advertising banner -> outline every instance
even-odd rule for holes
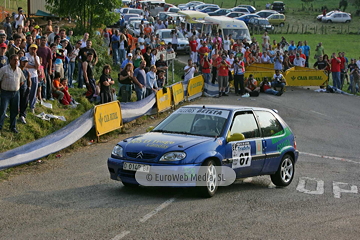
[[[319,86],[324,85],[324,84],[328,79],[328,78],[324,71],[301,67],[294,67],[289,69],[283,74],[287,82],[287,86]]]
[[[191,97],[197,96],[200,94],[201,97],[204,85],[204,80],[202,75],[200,75],[190,79],[187,87],[188,97],[189,98],[193,98]]]
[[[122,127],[122,120],[120,102],[118,101],[114,101],[112,102],[103,104],[95,106],[94,111],[94,119],[96,132],[97,136],[99,136],[112,131],[118,129]]]
[[[172,93],[174,104],[174,105],[178,105],[180,102],[184,101],[184,90],[182,82],[178,82],[178,83],[172,85],[171,87]]]
[[[164,88],[163,88],[158,91],[157,90],[156,96],[156,100],[158,112],[161,112],[170,108],[171,108],[171,93],[170,88],[165,88],[166,93],[164,92]]]

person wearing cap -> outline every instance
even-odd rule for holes
[[[0,30],[0,43],[6,43],[7,44],[8,43],[7,38],[7,33],[6,35],[5,30]]]
[[[1,68],[6,65],[8,64],[8,57],[5,55],[7,50],[7,45],[4,43],[0,43],[0,68]]]
[[[59,31],[59,35],[61,40],[60,42],[68,41],[67,42],[67,44],[65,48],[66,48],[68,54],[69,53],[72,51],[73,47],[70,42],[67,38],[66,31],[65,29],[60,29]]]
[[[38,46],[35,44],[33,44],[29,46],[29,52],[25,53],[25,57],[27,57],[28,61],[27,67],[31,77],[31,87],[29,97],[29,103],[31,112],[34,113],[35,106],[36,102],[36,96],[38,85],[38,69],[39,71],[40,61],[39,56],[37,56],[37,52]]]
[[[5,116],[8,105],[10,108],[10,131],[15,132],[13,133],[18,133],[18,130],[16,128],[16,117],[19,111],[19,91],[20,87],[26,79],[21,69],[17,66],[19,59],[18,55],[14,55],[10,56],[10,64],[0,68],[0,112],[0,130],[2,130],[4,123]]]
[[[305,62],[306,60],[299,56],[301,55],[298,53],[296,53],[296,56],[293,62],[293,64],[294,66],[305,67]]]
[[[120,68],[120,72],[124,69],[127,64],[129,63],[133,64],[133,60],[132,59],[133,55],[132,53],[128,53],[127,55],[127,59],[125,59],[122,63]]]
[[[26,80],[20,87],[20,93],[19,116],[19,120],[24,124],[26,124],[26,110],[28,106],[29,102],[29,95],[32,83],[31,82],[30,75],[26,67],[28,60],[26,56],[20,58],[20,66],[19,66],[22,71],[24,75]]]

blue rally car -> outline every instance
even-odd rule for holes
[[[294,176],[296,163],[299,153],[296,149],[295,137],[290,128],[278,114],[276,110],[262,108],[221,105],[188,105],[178,109],[147,133],[128,138],[121,141],[115,146],[108,161],[108,167],[111,179],[122,181],[125,186],[139,186],[134,176],[137,170],[147,172],[154,166],[204,166],[211,172],[215,166],[227,166],[234,170],[237,178],[242,178],[261,175],[270,175],[273,183],[278,186],[286,186],[290,184]],[[198,186],[199,193],[206,197],[212,197],[219,186],[210,177],[206,186]]]

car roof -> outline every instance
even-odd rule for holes
[[[259,110],[274,111],[272,110],[267,108],[255,107],[248,106],[230,105],[209,105],[203,104],[205,105],[199,105],[193,104],[195,105],[187,105],[180,108],[197,108],[212,109],[227,110],[231,111],[240,110]]]

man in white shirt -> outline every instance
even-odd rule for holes
[[[305,66],[305,62],[306,60],[302,58],[301,58],[299,53],[296,53],[296,56],[293,62],[293,65],[296,66],[304,67]]]
[[[271,60],[266,51],[264,52],[263,53],[263,54],[261,58],[261,63],[271,63]]]
[[[15,29],[17,29],[20,24],[23,28],[24,26],[24,22],[26,19],[25,15],[24,15],[22,7],[19,7],[18,10],[18,14],[15,14],[14,19],[15,17]]]
[[[29,95],[29,101],[31,112],[34,113],[34,110],[36,102],[36,96],[38,85],[38,71],[40,64],[40,59],[37,55],[37,51],[38,47],[36,44],[32,44],[29,48],[29,52],[24,55],[28,58],[28,61],[27,68],[31,78],[32,85],[31,87]]]
[[[145,47],[145,43],[144,34],[142,33],[140,33],[140,35],[138,39],[138,42],[140,46],[140,48],[142,51]]]

